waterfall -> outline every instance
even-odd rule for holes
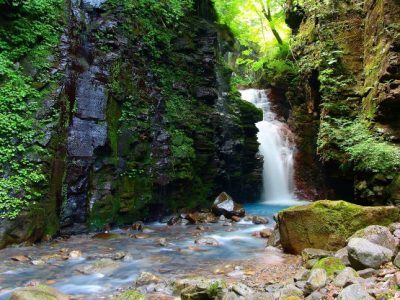
[[[295,203],[294,188],[294,152],[295,148],[293,140],[293,134],[284,122],[279,121],[278,117],[271,109],[271,104],[269,98],[264,90],[250,89],[240,91],[243,99],[252,103],[263,111],[263,121],[256,124],[259,131],[258,136],[258,140],[260,144],[259,152],[264,157],[263,174],[263,201],[272,204],[289,205]]]

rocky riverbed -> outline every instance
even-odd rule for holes
[[[345,300],[400,299],[400,223],[394,222],[400,218],[399,208],[387,207],[386,211],[375,208],[361,207],[341,201],[321,201],[308,205],[286,209],[274,215],[284,207],[261,204],[254,204],[246,207],[247,215],[244,214],[244,208],[232,202],[230,198],[223,194],[222,201],[216,203],[211,210],[170,216],[161,223],[145,224],[139,222],[127,227],[104,232],[60,238],[33,246],[22,246],[3,249],[0,253],[0,258],[3,262],[0,268],[0,299],[24,300],[37,299],[125,299],[129,300],[146,299],[221,299],[300,300],[338,299]],[[327,223],[332,216],[341,217],[353,215],[354,223],[347,224],[345,232],[338,224],[329,226],[319,221],[322,216]],[[292,248],[288,248],[288,230],[291,226],[291,221],[297,221],[297,239],[292,239]],[[324,249],[313,248],[319,235],[326,236],[326,242],[318,244]],[[296,254],[283,253],[285,248],[296,250]],[[253,215],[254,211],[263,215]]]
[[[181,293],[175,287],[177,280],[201,277],[205,280],[218,279],[227,284],[242,283],[256,291],[263,291],[266,282],[273,283],[284,282],[289,275],[294,275],[300,266],[299,256],[285,254],[277,248],[267,247],[267,238],[272,232],[273,224],[272,215],[284,207],[263,205],[246,206],[248,213],[246,217],[231,214],[229,219],[222,214],[218,216],[209,212],[202,212],[172,216],[162,221],[167,222],[148,224],[137,223],[125,228],[116,229],[109,232],[60,238],[32,246],[22,246],[3,249],[0,253],[1,264],[0,269],[0,299],[8,299],[15,288],[29,286],[34,289],[38,283],[53,287],[62,293],[70,295],[73,299],[113,299],[119,292],[134,288],[154,299],[172,299]],[[264,216],[251,216],[252,211],[262,211]]]

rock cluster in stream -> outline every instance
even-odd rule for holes
[[[132,285],[132,289],[114,295],[113,299],[126,300],[149,299],[159,299],[206,300],[210,299],[229,300],[243,299],[252,300],[298,300],[305,299],[309,300],[332,299],[348,300],[399,299],[400,295],[396,288],[400,285],[400,223],[394,223],[387,227],[375,225],[369,226],[356,232],[348,239],[346,247],[335,252],[319,249],[305,248],[302,253],[302,265],[293,278],[281,283],[267,283],[257,287],[249,285],[247,281],[227,282],[221,278],[214,278],[196,277],[180,279],[169,279],[147,272],[142,272]],[[37,296],[50,296],[54,299],[71,299],[66,295],[62,294],[51,288],[37,283],[33,283],[29,286],[16,290],[12,296],[12,300],[33,299]],[[85,275],[113,268],[118,263],[118,257],[112,258],[103,258],[95,262],[92,267],[82,271]],[[80,256],[80,252],[72,251],[68,255],[69,259],[75,259]]]
[[[304,248],[301,252],[301,265],[300,256],[286,255],[298,261],[284,266],[279,264],[277,268],[263,268],[253,273],[245,273],[243,266],[236,266],[227,274],[214,271],[211,277],[188,276],[184,278],[172,278],[143,271],[127,290],[113,295],[110,299],[130,300],[141,299],[189,299],[206,300],[210,299],[225,300],[247,299],[278,300],[294,300],[305,299],[309,300],[330,299],[350,300],[389,299],[400,299],[400,294],[397,290],[400,285],[400,221],[386,225],[369,225],[355,231],[345,239],[341,247],[334,249]],[[197,224],[196,231],[201,232],[206,225],[201,224],[219,222],[231,227],[236,221],[243,219],[238,215],[244,216],[244,208],[235,203],[229,195],[222,193],[215,201],[210,211],[174,215],[164,221],[171,226],[177,224]],[[97,273],[110,274],[124,263],[134,259],[130,254],[120,252],[86,257],[91,262],[76,269],[79,273],[88,275]],[[268,238],[265,253],[265,260],[281,254],[284,247],[280,240],[279,230],[266,229],[260,232],[254,232],[253,236]],[[322,209],[321,205],[330,211],[339,205],[342,213],[348,210],[362,214],[366,211],[376,212],[367,208],[360,209],[356,206],[349,206],[342,202],[329,203],[324,202],[287,210],[291,213],[299,210],[303,213],[310,209]],[[143,223],[139,222],[132,225],[126,233],[127,237],[138,239],[148,239],[154,230],[145,227]],[[197,250],[203,247],[220,247],[218,241],[211,237],[195,234],[193,241]],[[25,295],[38,293],[37,283],[15,291],[12,299],[37,299]],[[68,250],[60,253],[57,259],[74,260],[84,255],[78,250]],[[32,259],[23,255],[10,258],[21,263],[46,264],[45,259]],[[120,238],[122,234],[108,233],[98,233],[92,237],[98,239],[109,239]],[[165,237],[159,237],[154,242],[163,247],[170,243]],[[245,216],[246,220],[258,224],[263,218],[256,216]],[[280,228],[284,228],[281,218],[276,217]],[[271,276],[264,277],[266,272],[272,272]],[[17,298],[22,293],[26,298]],[[334,226],[338,231],[340,226]]]
[[[260,216],[245,215],[245,210],[243,206],[233,200],[231,196],[224,192],[222,192],[215,200],[211,208],[211,211],[206,209],[199,211],[187,213],[174,214],[174,215],[165,217],[162,221],[169,225],[184,224],[216,223],[220,221],[225,221],[225,225],[229,226],[231,222],[238,222],[242,220],[253,222],[255,224],[266,224],[270,221],[268,219]],[[137,222],[132,226],[135,228],[139,227]]]
[[[136,290],[144,294],[158,291],[172,289],[171,294],[178,293],[181,299],[216,299],[233,300],[238,299],[289,300],[296,300],[305,299],[309,300],[332,299],[348,300],[399,299],[400,293],[396,290],[400,282],[400,256],[399,252],[400,240],[400,223],[394,223],[388,227],[373,225],[356,232],[348,241],[346,247],[335,252],[319,249],[304,249],[302,253],[303,264],[295,276],[284,283],[278,283],[266,284],[263,289],[251,287],[242,282],[228,283],[221,279],[194,278],[178,280],[169,283],[150,273],[142,273],[136,282]],[[125,299],[123,294],[116,299]],[[175,299],[166,297],[161,299]],[[368,247],[363,246],[368,243]]]

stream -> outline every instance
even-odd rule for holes
[[[242,221],[227,227],[224,221],[213,224],[203,224],[204,230],[199,230],[197,225],[181,225],[169,226],[159,223],[147,224],[143,232],[138,234],[130,229],[116,229],[108,236],[112,239],[97,239],[90,235],[78,235],[65,240],[60,238],[50,242],[41,243],[35,246],[6,248],[0,252],[0,300],[9,299],[14,288],[23,286],[32,281],[39,281],[50,285],[65,293],[86,299],[97,299],[131,287],[141,272],[146,271],[171,279],[195,276],[214,276],[218,275],[234,280],[242,279],[250,272],[255,272],[254,265],[258,260],[263,267],[284,264],[286,255],[266,249],[266,240],[251,234],[266,228],[273,228],[272,215],[285,207],[279,205],[257,204],[248,204],[246,208],[247,214],[267,215],[271,221],[266,225],[255,225],[251,222]],[[204,246],[195,244],[194,240],[200,236],[213,238],[218,241],[219,246]],[[81,250],[82,256],[75,259],[68,259],[68,253],[73,250]],[[28,256],[30,261],[13,261],[11,257]],[[159,243],[160,238],[166,238],[165,246]]]
[[[38,281],[52,286],[62,292],[81,299],[106,299],[119,291],[131,288],[142,272],[150,272],[168,280],[197,276],[212,277],[219,276],[228,281],[240,281],[252,276],[264,282],[280,276],[281,281],[287,279],[288,271],[295,269],[296,258],[282,253],[276,248],[267,247],[266,239],[260,238],[260,231],[274,228],[273,215],[286,207],[303,204],[294,198],[293,171],[293,158],[294,146],[289,137],[290,132],[285,123],[279,121],[277,116],[272,112],[268,98],[263,90],[250,89],[241,91],[243,99],[249,101],[263,110],[264,120],[257,124],[259,131],[260,153],[264,158],[264,170],[263,174],[264,192],[262,202],[245,205],[246,214],[267,217],[270,223],[264,225],[255,225],[252,221],[228,222],[222,218],[216,223],[209,223],[201,225],[170,225],[158,223],[146,224],[142,232],[138,232],[131,227],[114,229],[110,233],[83,235],[76,235],[67,239],[59,238],[53,241],[27,247],[12,247],[0,251],[0,260],[3,262],[0,267],[0,300],[8,299],[15,288],[23,286],[32,281]],[[211,238],[217,245],[196,243],[196,238]],[[174,294],[167,286],[147,292],[161,292],[168,295]]]

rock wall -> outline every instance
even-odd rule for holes
[[[262,162],[256,158],[258,147],[255,123],[263,118],[261,112],[243,100],[230,84],[231,71],[223,60],[224,53],[230,50],[234,42],[228,29],[217,25],[211,1],[185,1],[175,7],[162,7],[155,5],[115,1],[72,0],[62,11],[65,15],[64,32],[59,33],[60,44],[57,53],[58,84],[53,87],[57,92],[52,95],[53,126],[48,130],[47,152],[43,196],[29,206],[13,221],[3,219],[0,232],[1,247],[14,242],[35,241],[47,234],[53,235],[60,230],[65,235],[110,225],[128,224],[138,220],[150,220],[181,209],[208,207],[217,194],[224,190],[238,201],[256,200],[261,189],[261,176]],[[23,221],[35,209],[40,209],[43,218],[32,218],[22,227]],[[38,116],[44,113],[44,107],[37,109]],[[160,5],[171,5],[166,2]]]
[[[332,1],[305,1],[300,4],[295,1],[291,1],[292,6],[287,9],[288,23],[293,27],[295,34],[293,48],[294,61],[298,70],[298,76],[293,76],[288,86],[287,97],[292,106],[290,122],[300,136],[300,152],[309,158],[316,157],[324,164],[319,169],[326,175],[328,184],[335,192],[337,198],[343,198],[366,204],[399,204],[399,167],[400,149],[398,144],[399,80],[399,13],[400,5],[398,1],[387,0],[369,1]]]

